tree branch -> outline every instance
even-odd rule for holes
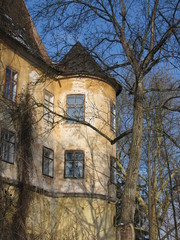
[[[75,118],[72,118],[65,115],[63,115],[49,109],[48,107],[41,103],[38,103],[34,100],[36,99],[33,99],[34,103],[37,107],[41,107],[46,109],[55,116],[59,117],[64,120],[67,120],[75,122],[88,127],[92,129],[111,143],[111,145],[115,144],[117,141],[126,136],[132,132],[132,129],[128,130],[127,130],[119,135],[119,136],[114,139],[113,140],[97,128],[90,124],[89,122],[85,121],[81,121]],[[59,122],[58,120],[57,123]]]

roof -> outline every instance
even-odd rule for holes
[[[121,92],[122,86],[111,76],[105,73],[105,72],[97,63],[86,49],[82,46],[80,42],[77,42],[58,65],[53,65],[43,44],[41,38],[40,38],[27,9],[24,0],[0,0],[0,32],[2,37],[7,36],[13,41],[13,48],[18,46],[17,50],[21,52],[22,46],[28,54],[28,57],[32,56],[32,57],[37,59],[41,66],[44,65],[44,68],[49,72],[53,71],[53,73],[66,76],[73,75],[86,75],[97,78],[111,85],[115,90],[117,96]],[[17,44],[14,47],[14,41]]]
[[[111,85],[116,91],[116,95],[118,95],[121,91],[122,87],[114,78],[107,74],[105,72],[98,64],[93,58],[87,50],[82,46],[80,42],[77,42],[70,50],[65,56],[59,64],[59,68],[63,73],[65,75],[78,75],[76,74],[83,75],[87,75],[97,77]]]
[[[24,47],[33,54],[48,62],[50,61],[48,54],[39,36],[31,18],[24,2],[24,0],[0,0],[0,30],[1,32],[6,34],[14,40],[21,44]]]

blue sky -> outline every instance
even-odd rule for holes
[[[82,40],[84,40],[81,35],[79,35],[75,37],[69,34],[70,35],[64,34],[66,33],[62,31],[59,33],[55,32],[59,35],[53,39],[52,35],[47,35],[44,39],[42,31],[42,25],[39,21],[38,25],[35,21],[35,24],[37,28],[38,33],[39,33],[46,48],[50,56],[52,56],[58,51],[60,52],[62,47],[64,47],[63,43],[61,44],[63,37],[67,39],[65,40],[70,44],[74,45],[76,41],[80,41],[81,43],[85,42]],[[174,75],[176,79],[179,79],[180,77],[180,70],[173,68],[171,64],[163,64],[163,63],[158,66],[159,67],[163,67],[161,68],[168,69]],[[34,9],[33,10],[33,5],[38,3],[37,2],[37,0],[25,0],[27,6],[30,13],[31,14]],[[59,41],[58,44],[57,48],[54,47],[53,44],[51,46],[51,43],[54,43],[54,41]],[[116,49],[112,50],[115,52],[118,50]],[[39,3],[42,1],[40,0],[38,2]],[[57,38],[60,37],[59,39]]]

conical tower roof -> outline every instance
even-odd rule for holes
[[[121,92],[122,87],[114,78],[107,74],[105,72],[98,64],[93,58],[87,50],[82,46],[80,42],[77,42],[70,50],[65,56],[59,64],[59,68],[63,73],[65,75],[87,75],[95,77],[97,77],[108,83],[114,87],[117,95]]]

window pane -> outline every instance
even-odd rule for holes
[[[84,155],[83,152],[77,152],[75,153],[76,157],[76,160],[83,160],[84,159]]]
[[[54,118],[53,113],[49,113],[48,121],[49,120],[51,122],[53,122]]]
[[[6,70],[6,75],[4,89],[4,97],[5,97],[15,102],[16,98],[16,89],[17,79],[17,75],[18,75],[16,71],[13,70],[9,67],[7,67]]]
[[[44,104],[48,109],[49,103],[49,102],[45,100],[44,103]]]
[[[76,98],[76,104],[80,104],[83,105],[84,103],[84,96],[82,95],[77,95]]]
[[[47,148],[44,148],[44,156],[47,157],[49,156],[49,152]]]
[[[15,139],[14,134],[10,133],[9,134],[9,140],[11,143],[15,143]]]
[[[114,113],[114,104],[111,103],[111,113]]]
[[[77,162],[76,160],[75,165],[75,177],[80,178],[84,177],[83,176],[83,162]]]
[[[53,177],[53,161],[51,160],[49,160],[49,176]]]
[[[73,107],[68,107],[68,113],[67,111],[68,117],[75,118],[75,108]]]
[[[14,144],[10,143],[9,144],[9,153],[14,154]]]
[[[13,86],[11,97],[12,95],[11,99],[15,102],[16,98],[16,92],[17,84],[15,83],[11,85]]]
[[[53,122],[54,118],[54,114],[51,112],[49,112],[54,110],[54,97],[51,93],[47,92],[45,92],[44,99],[44,118],[49,121],[52,122]]]
[[[43,162],[43,174],[49,175],[48,174],[49,170],[48,172],[49,166],[49,160],[48,159],[44,157]]]
[[[53,110],[53,104],[49,103],[49,108],[52,112]]]
[[[73,162],[66,162],[66,169],[65,176],[68,177],[73,177]]]
[[[11,163],[15,162],[14,161],[15,143],[15,138],[13,133],[8,131],[9,130],[2,129],[1,138],[2,143],[1,146],[1,158],[5,161]]]
[[[111,128],[114,128],[114,120],[112,116],[111,117]]]
[[[4,97],[9,98],[10,92],[10,81],[6,81],[5,83],[4,92]]]
[[[66,151],[65,158],[66,169],[65,170],[65,177],[72,177],[79,178],[83,178],[83,174],[84,158],[84,153],[81,151]]]
[[[43,160],[42,169],[43,174],[44,174],[48,176],[53,177],[54,167],[54,153],[52,149],[49,149],[45,147],[43,147],[43,157],[42,162]]]
[[[66,160],[69,161],[73,161],[74,159],[74,152],[68,152],[70,151],[66,152]]]
[[[7,131],[3,130],[2,131],[2,137],[4,140],[8,140],[9,138],[9,133]]]
[[[84,120],[84,95],[68,95],[67,98],[67,111],[68,117],[69,117],[82,121]],[[76,124],[76,121],[70,120],[67,121],[73,123],[74,121]]]
[[[76,117],[79,119],[83,119],[84,113],[84,107],[76,107]]]
[[[8,146],[7,143],[2,142],[1,147],[1,151],[2,159],[5,161],[7,161],[8,158],[7,157]]]
[[[45,93],[45,99],[48,103],[49,102],[49,98],[50,98],[49,94]]]
[[[13,70],[12,79],[13,81],[17,81],[17,76],[18,76],[17,72]]]
[[[70,95],[72,96],[67,96],[67,103],[70,104],[75,104],[75,96]]]
[[[51,159],[54,159],[54,153],[51,149],[50,151],[49,156]]]
[[[16,99],[16,89],[17,79],[17,75],[18,75],[16,71],[12,70],[9,66],[8,68],[7,66],[6,71],[5,83],[4,88],[4,97],[5,97],[13,101],[17,100]]]
[[[50,149],[44,148],[44,156],[48,158],[53,159],[53,151]]]
[[[13,163],[14,161],[14,145],[12,144],[10,144],[9,153],[9,158],[8,162]]]
[[[47,117],[48,109],[46,108],[44,108],[44,113],[45,117]]]
[[[54,102],[54,96],[51,96],[50,99],[50,103],[53,104]]]
[[[110,125],[112,130],[115,131],[116,127],[116,109],[114,104],[112,103],[110,103],[110,112],[111,110],[110,115]]]

